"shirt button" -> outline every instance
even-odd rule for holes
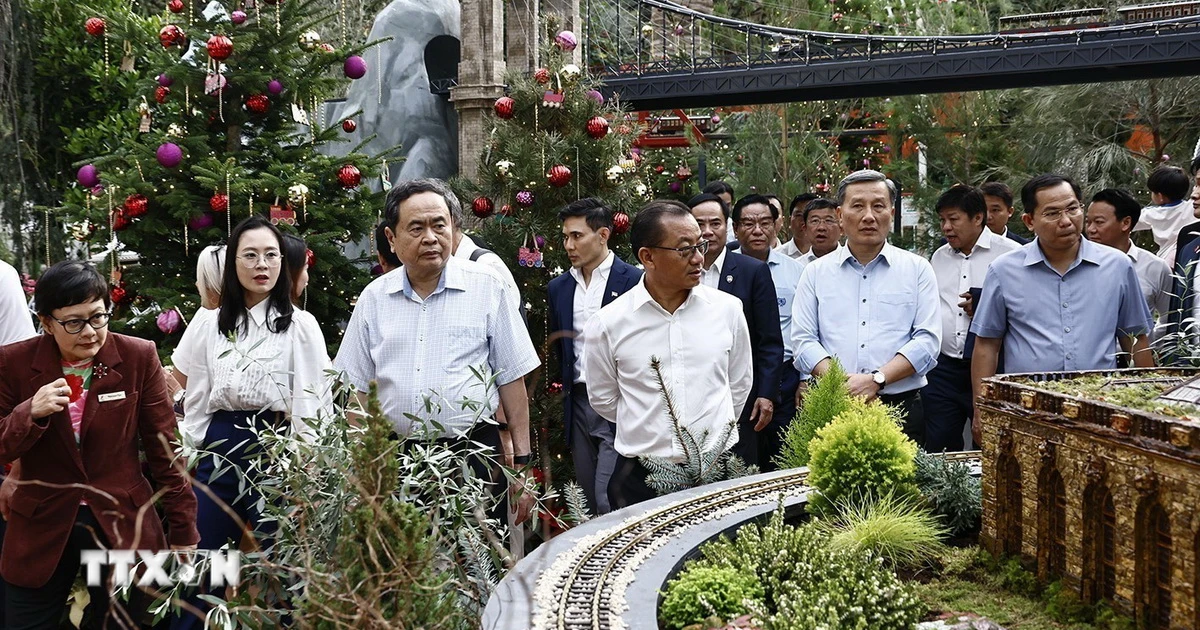
[[[860,347],[861,348],[865,348],[865,344],[861,344]]]
[[[867,276],[865,275],[861,276],[864,278],[862,279],[867,279]]]
[[[866,322],[864,320],[861,324],[862,326],[866,326]]]
[[[1068,308],[1068,304],[1067,302],[1063,302],[1062,305],[1063,308]]]
[[[866,303],[868,301],[865,299],[866,298],[862,299],[862,303]]]
[[[1071,332],[1071,326],[1070,328],[1069,326],[1064,328],[1064,332],[1069,333]]]

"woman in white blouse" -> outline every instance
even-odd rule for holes
[[[254,491],[239,492],[243,474],[253,480],[256,472],[250,464],[260,451],[255,433],[249,427],[282,426],[286,419],[295,435],[308,439],[331,410],[331,395],[326,374],[331,364],[320,328],[310,313],[292,307],[290,272],[282,255],[282,234],[263,217],[253,216],[239,223],[230,236],[226,254],[221,300],[215,316],[195,319],[172,356],[174,365],[187,379],[184,420],[179,424],[185,443],[203,450],[194,471],[198,504],[199,549],[218,549],[227,543],[236,549],[244,531],[222,506],[229,506],[247,525],[257,525],[259,496]],[[174,620],[173,628],[201,627],[203,621],[187,614]],[[204,610],[206,605],[194,598],[190,603]],[[212,479],[215,466],[225,470]],[[208,486],[216,501],[201,487]],[[226,470],[232,463],[240,472]]]
[[[197,259],[196,276],[196,287],[201,300],[201,307],[193,316],[190,326],[198,325],[204,318],[214,316],[220,303],[223,279],[224,261],[226,245],[211,245],[204,248]],[[172,367],[167,370],[167,381],[168,393],[176,404],[177,410],[181,407],[180,397],[184,395],[187,379],[180,371]]]

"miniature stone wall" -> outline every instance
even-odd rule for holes
[[[982,544],[993,554],[1018,555],[1046,581],[1060,579],[1086,601],[1110,598],[1117,610],[1137,617],[1140,626],[1155,628],[1200,628],[1196,587],[1198,580],[1197,552],[1200,547],[1200,424],[1037,389],[1036,383],[1017,383],[1030,375],[1012,375],[991,379],[979,401],[983,426],[983,493]],[[1155,374],[1167,373],[1185,377],[1200,374],[1193,370],[1156,370]],[[1040,375],[1048,381],[1094,373]],[[1128,370],[1112,374],[1127,378],[1140,371]]]

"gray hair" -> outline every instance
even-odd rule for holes
[[[395,230],[399,221],[399,207],[402,202],[419,193],[432,192],[442,197],[449,211],[452,224],[456,230],[461,227],[463,216],[460,202],[447,183],[442,180],[434,178],[423,178],[404,181],[394,185],[388,193],[385,201],[384,216],[388,226]]]
[[[890,199],[894,207],[897,196],[897,189],[895,183],[882,173],[878,171],[867,169],[863,169],[852,173],[845,178],[839,183],[837,191],[837,202],[839,206],[844,202],[845,192],[848,186],[853,184],[877,182],[885,182],[889,193]]]
[[[223,284],[223,276],[226,245],[209,245],[202,250],[197,261],[196,272],[196,277],[202,297],[209,293],[219,296],[222,292]]]

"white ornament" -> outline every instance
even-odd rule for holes
[[[575,64],[565,64],[561,70],[561,74],[568,80],[577,80],[582,74],[580,67]]]
[[[618,166],[614,166],[607,170],[607,176],[610,181],[618,181],[621,177],[624,172],[621,166],[617,165]]]
[[[309,190],[307,186],[303,184],[295,184],[288,188],[288,199],[294,204],[301,204],[305,202],[309,193]]]
[[[500,176],[506,176],[509,174],[510,170],[514,164],[513,162],[506,160],[502,160],[496,163],[497,171]]]
[[[634,188],[635,193],[639,196],[645,198],[647,197],[649,192],[647,187],[644,183],[638,182]]]
[[[167,131],[167,135],[172,136],[182,136],[184,132],[182,127],[178,123],[173,123],[168,126]]]
[[[306,50],[311,50],[316,48],[321,42],[321,36],[315,31],[310,30],[303,33],[299,36],[299,43],[301,47]]]

